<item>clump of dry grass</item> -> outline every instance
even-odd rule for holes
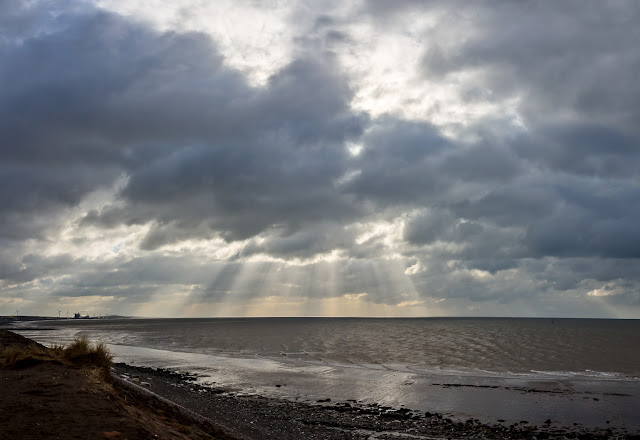
[[[103,342],[91,344],[86,335],[82,335],[81,337],[77,338],[67,347],[62,349],[63,357],[72,364],[78,366],[92,366],[107,369],[111,369],[113,357]]]
[[[34,365],[42,363],[49,362],[77,367],[90,367],[97,368],[106,372],[110,370],[113,357],[107,348],[105,344],[101,342],[94,344],[90,342],[86,335],[82,335],[74,340],[68,347],[61,345],[55,345],[49,348],[33,345],[28,346],[22,345],[14,345],[3,348],[0,352],[0,367],[7,369],[25,368]]]
[[[3,348],[0,354],[0,367],[7,369],[11,369],[24,368],[29,366],[47,362],[61,363],[56,351],[51,349],[33,346],[28,347],[24,346],[11,346]]]

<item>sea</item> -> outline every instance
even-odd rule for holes
[[[205,319],[64,319],[21,324],[15,328],[19,333],[45,344],[65,344],[84,333],[92,340],[106,343],[118,361],[138,366],[159,367],[196,374],[202,384],[222,388],[234,393],[315,402],[322,400],[370,403],[442,413],[460,419],[477,418],[488,424],[497,421],[543,423],[546,419],[563,426],[611,427],[617,429],[640,430],[640,320],[505,318],[209,318]]]

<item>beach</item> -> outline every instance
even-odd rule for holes
[[[245,395],[224,389],[198,384],[196,376],[146,367],[135,367],[124,364],[115,364],[114,374],[144,383],[152,391],[167,398],[208,418],[224,432],[231,432],[243,439],[358,439],[367,440],[380,439],[397,440],[410,438],[415,439],[446,439],[450,438],[469,439],[509,439],[580,438],[584,439],[637,438],[637,434],[623,430],[615,431],[609,428],[588,428],[578,424],[568,427],[560,427],[551,421],[536,426],[525,419],[512,424],[502,423],[486,424],[476,419],[456,419],[445,414],[413,411],[403,407],[397,408],[355,401],[337,402],[326,399],[313,403],[271,398],[255,395]]]
[[[475,418],[460,418],[451,414],[416,410],[408,407],[392,407],[369,401],[321,399],[315,401],[278,398],[205,383],[195,374],[166,369],[115,363],[110,370],[111,379],[107,380],[90,370],[48,363],[35,363],[16,369],[4,369],[0,408],[5,421],[0,429],[0,438],[106,438],[110,435],[122,435],[114,438],[156,438],[283,439],[392,439],[477,438],[496,439],[519,438],[638,438],[638,432],[608,425],[593,427],[578,423],[564,426],[551,419],[538,424],[531,420],[483,422]],[[540,386],[517,390],[487,390],[482,387],[464,387],[454,384],[438,384],[432,387],[434,393],[454,393],[466,388],[481,392],[492,391],[494,398],[508,392],[520,395],[556,395],[557,389]],[[14,333],[3,332],[3,338],[15,345]],[[25,338],[17,345],[26,347],[36,343]],[[288,384],[284,382],[272,385],[277,389],[287,388]],[[575,394],[577,402],[586,396]]]

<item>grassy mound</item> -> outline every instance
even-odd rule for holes
[[[0,336],[0,368],[7,369],[19,369],[47,362],[76,367],[93,367],[108,372],[111,367],[113,358],[104,343],[92,344],[85,335],[77,338],[67,347],[58,344],[48,348],[8,331],[1,331]]]

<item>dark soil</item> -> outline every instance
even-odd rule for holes
[[[117,389],[110,383],[104,380],[104,370],[87,366],[79,368],[54,362],[35,360],[29,364],[0,369],[0,439],[52,439],[77,440],[115,438],[134,440],[166,439],[197,440],[222,438],[210,435],[215,431],[175,412],[173,408],[162,404],[155,399],[123,389]],[[45,348],[39,344],[8,331],[0,330],[0,357],[7,348],[28,350],[34,347]]]

